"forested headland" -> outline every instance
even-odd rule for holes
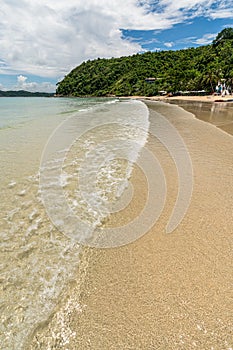
[[[4,91],[0,90],[0,97],[53,97],[54,95],[54,93],[38,92],[31,92],[23,90],[19,90],[15,91],[14,90]]]
[[[84,62],[69,73],[62,81],[57,83],[56,95],[71,96],[103,96],[114,95],[118,96],[129,95],[136,95],[151,96],[163,91],[174,94],[180,91],[197,91],[204,90],[208,93],[213,93],[216,85],[220,80],[224,81],[228,86],[233,86],[233,28],[226,28],[218,34],[215,40],[211,44],[194,48],[189,48],[176,51],[166,51],[148,52],[127,57],[91,60]]]

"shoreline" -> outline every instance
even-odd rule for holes
[[[227,101],[215,103],[215,101],[210,101],[194,99],[193,100],[189,99],[175,99],[170,101],[168,100],[164,101],[165,103],[174,104],[179,106],[188,112],[190,112],[194,115],[196,119],[206,122],[228,134],[233,136],[233,103]]]
[[[130,96],[118,97],[121,99],[137,99],[142,100],[161,101],[174,101],[181,100],[186,101],[205,102],[233,103],[233,95],[225,96],[223,97],[215,95],[197,96],[183,96],[185,95],[177,96],[173,96],[169,97],[167,95],[163,96]]]
[[[169,121],[175,126],[183,138],[189,150],[192,159],[194,172],[194,188],[189,210],[178,228],[171,234],[165,234],[164,229],[174,205],[178,188],[176,168],[165,149],[149,138],[148,145],[159,159],[166,175],[168,195],[165,208],[156,225],[138,240],[128,245],[114,249],[89,249],[91,256],[80,292],[76,288],[67,290],[69,310],[66,309],[67,302],[61,304],[61,310],[65,310],[65,318],[59,319],[35,338],[30,349],[37,349],[37,341],[41,341],[41,350],[46,349],[54,344],[60,349],[59,338],[65,329],[68,339],[65,347],[70,350],[79,349],[112,350],[123,349],[171,349],[175,350],[220,348],[224,350],[232,347],[232,325],[230,311],[232,291],[230,286],[232,279],[231,224],[233,219],[231,208],[233,204],[232,155],[228,150],[233,149],[233,141],[231,137],[207,123],[201,122],[175,104],[154,104],[149,101],[150,121],[155,121],[154,109],[164,114]],[[136,167],[131,178],[135,192],[133,200],[120,219],[122,223],[136,215],[146,200],[146,183]],[[74,308],[71,300],[78,300],[81,309]]]
[[[123,97],[127,99],[130,98],[143,101],[144,102],[162,102],[174,105],[178,105],[186,111],[191,113],[198,119],[208,123],[215,126],[228,134],[233,135],[233,99],[229,99],[229,97],[225,97],[220,103],[220,101],[216,102],[216,96],[212,95],[206,96],[181,96],[169,97],[165,96],[145,97],[136,96],[132,97]],[[232,108],[232,111],[229,109]]]

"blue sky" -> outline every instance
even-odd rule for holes
[[[197,47],[201,45],[205,45],[210,44],[219,32],[226,27],[233,27],[233,20],[218,19],[216,20],[209,20],[204,17],[197,17],[191,22],[187,22],[181,23],[174,25],[171,29],[167,29],[160,31],[148,30],[150,31],[123,30],[123,34],[125,38],[131,38],[132,41],[137,42],[142,46],[143,50],[157,51],[164,50],[176,50],[183,49],[191,47]]]
[[[60,80],[72,69],[85,60],[101,57],[117,57],[146,51],[175,50],[209,44],[216,37],[217,33],[226,27],[233,27],[233,3],[225,0],[125,0],[85,0],[67,0],[42,0],[38,1],[32,0],[1,0],[0,13],[0,89],[5,89],[54,92],[56,83]]]

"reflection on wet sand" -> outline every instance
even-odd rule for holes
[[[220,128],[233,136],[233,103],[229,102],[203,102],[193,101],[177,100],[175,101],[169,101],[169,103],[176,104],[183,108],[189,112],[193,113],[198,119],[208,122]]]

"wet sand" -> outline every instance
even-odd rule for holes
[[[174,96],[170,97],[164,96],[157,96],[147,97],[135,96],[123,97],[126,98],[139,99],[139,100],[143,99],[145,101],[161,101],[173,104],[177,104],[189,112],[195,115],[199,119],[210,123],[216,126],[230,134],[233,135],[233,95],[219,96],[211,94],[213,95],[201,96]]]
[[[177,104],[189,112],[193,113],[198,119],[205,121],[214,125],[232,135],[233,135],[233,102],[223,102],[215,103],[212,101],[210,102],[206,100],[194,100],[176,99],[170,100],[168,99],[165,101],[173,104]]]
[[[223,132],[214,126],[195,118],[177,106],[160,103],[156,104],[148,101],[151,123],[155,122],[154,109],[162,113],[177,129],[188,147],[193,164],[194,184],[192,199],[187,214],[176,230],[170,234],[165,234],[165,228],[174,205],[178,189],[176,169],[174,164],[165,148],[151,136],[148,141],[148,146],[158,158],[166,175],[167,185],[167,200],[163,212],[158,221],[150,231],[141,238],[129,245],[113,249],[99,249],[85,248],[82,263],[77,274],[78,283],[68,286],[61,303],[48,324],[42,325],[35,334],[29,349],[92,349],[96,350],[123,349],[162,349],[199,349],[230,350],[233,346],[232,299],[233,242],[232,215],[233,197],[233,137]],[[108,224],[113,226],[116,221],[123,223],[138,215],[146,200],[146,181],[139,169],[135,168],[132,178],[134,189],[134,198],[124,212],[116,214]]]

